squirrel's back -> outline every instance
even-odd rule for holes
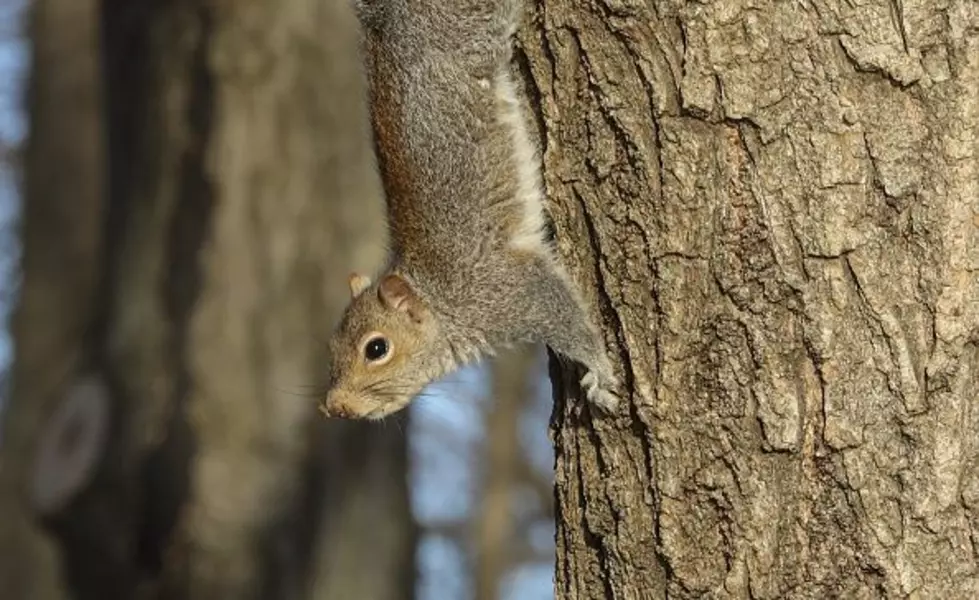
[[[487,277],[488,261],[503,260],[510,251],[548,252],[543,241],[542,197],[536,149],[531,142],[509,70],[512,36],[520,17],[517,0],[428,0],[408,5],[406,0],[362,4],[375,139],[387,194],[395,255],[416,278],[436,277],[446,273],[446,264],[454,264],[456,277]]]

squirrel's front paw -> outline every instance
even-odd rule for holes
[[[601,378],[593,371],[588,371],[581,380],[580,383],[584,391],[589,402],[603,411],[609,414],[614,414],[618,407],[620,400],[614,390],[616,386],[615,380],[610,378]]]

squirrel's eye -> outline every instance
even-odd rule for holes
[[[365,349],[365,356],[368,361],[376,361],[385,357],[389,351],[389,345],[387,340],[382,337],[376,337],[367,342]]]

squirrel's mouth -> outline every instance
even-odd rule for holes
[[[328,418],[379,420],[401,410],[410,402],[410,398],[405,399],[397,398],[393,399],[389,398],[381,399],[362,394],[352,393],[342,389],[336,388],[329,392],[318,408],[321,413]]]
[[[379,406],[366,414],[364,418],[371,420],[380,420],[405,408],[410,403],[410,398],[406,400],[389,401]]]

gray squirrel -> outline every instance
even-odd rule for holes
[[[587,370],[581,382],[589,401],[607,414],[616,410],[618,384],[595,325],[590,321],[584,302],[545,237],[543,194],[536,149],[529,138],[509,69],[512,39],[521,16],[522,0],[361,0],[356,7],[361,22],[377,159],[387,199],[392,248],[387,266],[376,279],[354,274],[350,279],[351,300],[330,342],[332,360],[330,388],[319,409],[329,417],[380,419],[407,406],[428,384],[503,347],[521,343],[544,343],[558,354],[581,364]]]

